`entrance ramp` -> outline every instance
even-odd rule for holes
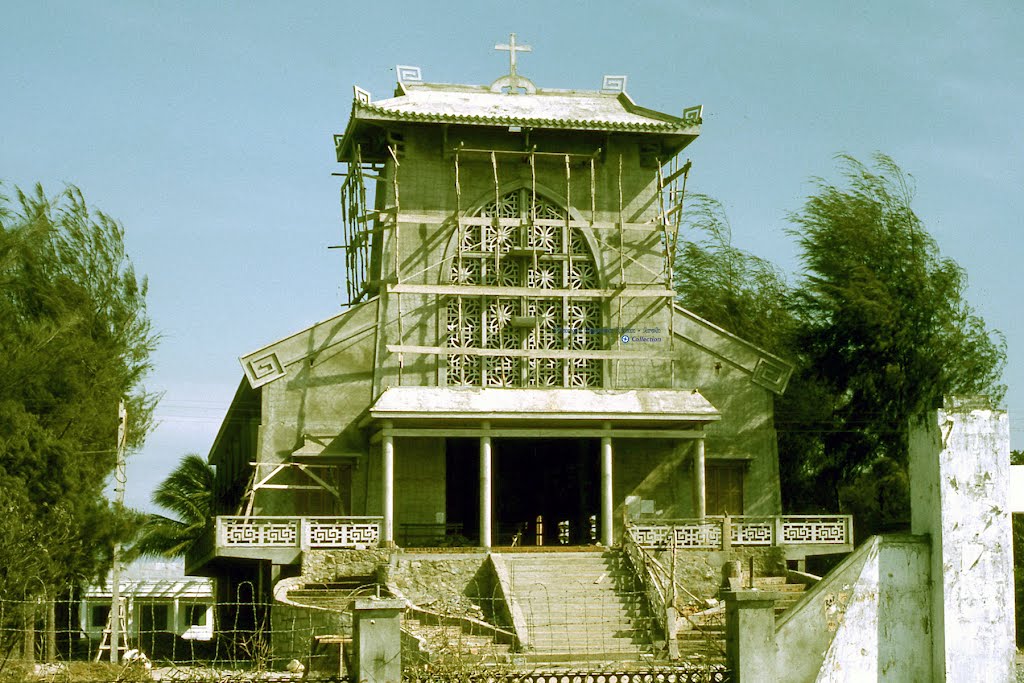
[[[530,662],[650,662],[654,657],[652,621],[642,586],[619,551],[591,552],[563,552],[508,553],[501,556],[509,571],[512,593],[520,608],[526,625],[530,648],[523,656]]]

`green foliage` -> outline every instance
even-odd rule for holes
[[[913,188],[911,180],[888,156],[876,155],[873,170],[848,156],[839,157],[846,186],[839,187],[821,180],[801,212],[792,215],[792,233],[801,248],[804,272],[793,293],[793,313],[800,320],[793,351],[801,366],[800,386],[815,387],[815,406],[787,406],[780,419],[787,427],[814,433],[813,443],[786,444],[779,450],[787,456],[800,458],[805,477],[824,497],[815,502],[845,501],[851,511],[878,511],[877,501],[887,499],[889,522],[906,516],[906,497],[882,488],[896,485],[896,469],[905,470],[907,458],[907,426],[911,417],[941,405],[944,396],[985,394],[998,403],[1006,391],[1000,380],[1005,360],[1005,342],[965,303],[966,273],[952,260],[943,256],[911,207]]]
[[[706,195],[688,195],[680,227],[682,237],[674,263],[674,280],[679,302],[689,310],[729,331],[770,351],[783,351],[794,321],[787,307],[789,289],[782,273],[770,262],[733,246],[730,223],[722,205]]]
[[[16,190],[16,201],[0,195],[0,346],[4,351],[0,356],[0,500],[4,501],[4,542],[0,547],[0,567],[20,567],[0,574],[0,594],[13,598],[103,574],[109,565],[112,539],[127,532],[133,518],[104,501],[104,483],[114,468],[119,399],[125,398],[129,406],[129,441],[140,446],[151,423],[155,398],[142,389],[142,379],[150,367],[149,356],[157,343],[145,307],[146,282],[137,278],[124,249],[124,228],[107,215],[89,209],[78,188],[71,187],[51,200],[38,185],[31,195]]]
[[[732,246],[730,225],[720,204],[704,196],[687,198],[683,236],[674,268],[680,304],[716,324],[796,364],[786,394],[775,401],[784,507],[792,512],[853,511],[861,533],[892,527],[908,518],[907,429],[911,417],[941,404],[943,396],[985,394],[998,404],[1006,390],[1000,382],[1006,353],[1003,337],[990,330],[964,299],[967,278],[961,266],[943,255],[911,207],[913,192],[912,180],[888,156],[876,155],[872,169],[846,155],[839,158],[844,183],[841,187],[821,180],[801,211],[790,216],[804,269],[792,287],[772,264]]]
[[[142,555],[172,558],[184,556],[187,551],[202,535],[208,527],[214,511],[214,471],[200,455],[192,453],[184,456],[179,464],[157,488],[152,495],[153,503],[173,513],[177,518],[156,514],[150,514],[141,529],[139,538],[132,548],[133,552]]]

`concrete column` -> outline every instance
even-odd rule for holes
[[[394,545],[394,445],[392,436],[385,434],[382,439],[382,479],[383,493],[382,497],[383,505],[383,545],[388,546]],[[391,422],[387,421],[382,424],[383,429],[391,429]]]
[[[611,548],[614,542],[613,521],[613,460],[612,439],[609,435],[601,438],[601,543],[606,547]]]
[[[1010,434],[1007,413],[992,409],[985,399],[947,399],[945,409],[911,422],[909,469],[911,488],[911,527],[914,534],[927,534],[931,540],[932,681],[979,680],[980,672],[987,681],[1014,681],[1014,597],[1011,517],[1008,502]]]
[[[727,664],[733,673],[735,683],[774,683],[778,680],[776,668],[775,618],[774,605],[777,594],[752,590],[722,592],[726,605],[726,656]]]
[[[480,443],[480,543],[483,548],[490,548],[492,544],[492,445],[490,435],[481,436]],[[486,431],[491,425],[487,422],[483,422],[482,427]]]
[[[703,437],[694,441],[693,468],[693,504],[695,516],[703,522],[706,515],[706,495],[705,472],[705,442]]]
[[[405,607],[404,601],[397,599],[357,599],[354,606],[353,623],[353,658],[355,669],[354,680],[367,683],[400,683],[402,679],[401,654],[401,614]]]

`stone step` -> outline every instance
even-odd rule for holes
[[[592,606],[588,611],[600,612],[605,611],[624,610],[646,605],[639,596],[634,599],[612,593],[603,595],[582,593],[574,594],[556,594],[535,592],[531,593],[515,591],[515,596],[521,605],[530,603],[546,611],[549,607],[565,611],[575,611]]]
[[[418,619],[406,619],[403,624],[404,629],[423,639],[426,643],[429,650],[434,651],[447,649],[457,651],[461,654],[475,655],[500,654],[509,652],[511,648],[509,644],[496,642],[491,635],[467,633],[460,624],[426,624]]]
[[[604,662],[615,663],[615,667],[625,669],[647,667],[653,662],[653,655],[643,651],[611,651],[569,652],[550,651],[548,652],[529,652],[517,657],[530,664],[559,664],[584,662],[593,663]]]
[[[505,557],[511,575],[513,592],[526,620],[531,649],[527,661],[598,661],[614,654],[608,661],[639,660],[650,651],[646,601],[631,570],[618,554],[585,554],[553,554],[524,557]]]
[[[640,595],[641,591],[628,587],[617,588],[613,586],[605,586],[594,584],[590,585],[584,584],[539,584],[521,585],[513,584],[512,589],[520,594],[535,595],[541,597],[548,595],[552,596],[575,595],[619,595],[626,597],[633,595]]]
[[[616,589],[611,587],[591,586],[550,586],[536,585],[525,587],[513,585],[513,589],[517,595],[523,595],[538,599],[548,597],[561,599],[565,597],[593,596],[598,597],[615,597],[621,600],[628,600],[632,598],[641,599],[642,595],[641,591],[626,588]]]
[[[703,627],[699,630],[682,631],[677,633],[677,639],[680,643],[687,642],[705,642],[709,639],[716,640],[724,640],[724,630],[719,628],[712,628]]]
[[[622,593],[615,591],[574,591],[570,593],[562,591],[548,591],[539,589],[527,591],[512,589],[515,593],[515,597],[521,602],[525,600],[545,604],[558,605],[583,603],[588,604],[614,605],[618,608],[627,608],[631,606],[644,604],[644,597],[638,592]]]
[[[638,623],[645,624],[647,619],[630,617],[629,615],[615,614],[601,614],[574,615],[562,613],[549,613],[531,612],[523,615],[529,627],[535,626],[558,625],[567,627],[582,628],[589,625],[614,626],[632,626]]]
[[[607,589],[638,588],[640,584],[630,581],[621,581],[605,579],[601,580],[597,577],[593,579],[585,579],[569,578],[548,574],[540,574],[526,578],[521,577],[513,578],[512,583],[513,588],[525,588],[537,586],[558,587],[579,587],[589,589]]]
[[[649,651],[644,645],[628,640],[615,641],[609,638],[603,641],[573,642],[554,640],[531,643],[532,649],[528,652],[537,653],[572,653],[627,652],[637,654]]]
[[[563,628],[554,627],[533,630],[530,634],[530,643],[535,646],[547,642],[553,641],[587,643],[615,642],[620,643],[625,642],[642,643],[647,633],[629,628],[594,631],[568,631]]]
[[[553,582],[559,585],[613,586],[628,586],[639,585],[630,575],[612,575],[602,572],[597,572],[567,576],[541,572],[511,574],[511,581],[514,586],[525,586],[533,584],[549,584]]]

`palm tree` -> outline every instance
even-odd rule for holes
[[[147,556],[171,558],[182,557],[195,542],[202,537],[213,515],[214,471],[200,455],[192,453],[185,455],[177,466],[155,490],[151,497],[153,503],[174,514],[177,518],[151,513],[141,528],[139,537],[132,549],[135,554]]]

